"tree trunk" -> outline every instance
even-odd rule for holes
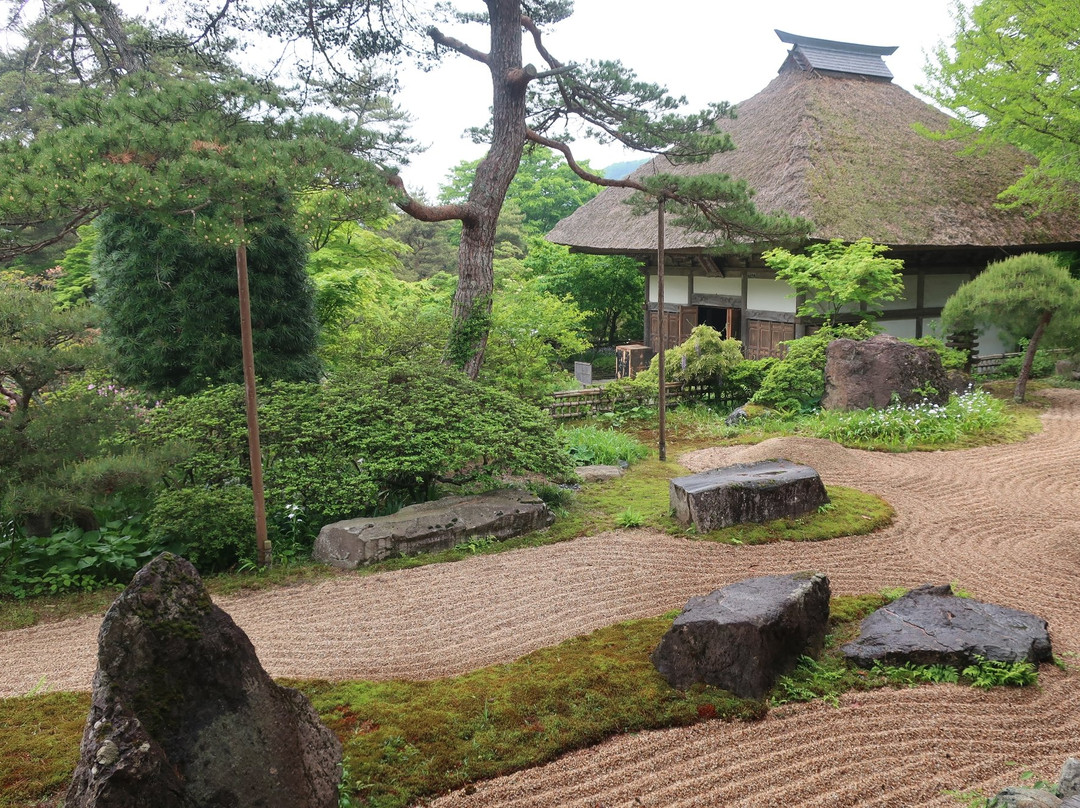
[[[508,188],[519,167],[526,136],[526,92],[528,77],[522,69],[521,0],[488,0],[491,38],[491,46],[487,61],[492,76],[493,94],[492,140],[490,150],[478,167],[466,206],[468,214],[464,220],[459,256],[459,282],[453,300],[454,322],[448,354],[453,363],[460,365],[470,378],[476,379],[482,364],[489,331],[496,224]]]
[[[1027,383],[1030,377],[1038,344],[1041,339],[1046,328],[1053,316],[1053,312],[1047,311],[1041,315],[1035,331],[1029,341],[1023,364],[1014,391],[1014,400],[1018,403],[1022,403],[1025,399]]]

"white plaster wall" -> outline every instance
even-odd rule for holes
[[[978,339],[979,344],[978,351],[978,355],[988,355],[1012,352],[1017,351],[1017,346],[1015,342],[996,328],[991,327],[984,332],[979,334]]]
[[[787,283],[779,280],[749,278],[748,283],[748,301],[747,305],[749,309],[769,311],[794,313],[796,309],[794,291]]]
[[[978,355],[991,355],[1016,351],[1016,345],[1011,339],[992,327],[978,336],[979,347]],[[924,334],[945,341],[947,335],[943,329],[939,318],[924,318]]]
[[[903,275],[904,289],[903,295],[895,300],[882,302],[882,310],[893,310],[900,309],[915,308],[917,304],[917,285],[918,279],[916,275]]]
[[[687,305],[689,301],[689,276],[677,276],[665,274],[665,305]],[[649,275],[649,302],[654,304],[657,300],[658,279],[656,275]],[[697,280],[695,279],[695,289]]]
[[[704,277],[696,276],[694,280],[694,294],[711,294],[741,297],[742,292],[741,285],[741,278],[731,277],[724,278],[716,277]]]
[[[924,297],[924,306],[929,307],[938,307],[943,306],[949,297],[964,283],[971,279],[968,274],[950,274],[948,275],[929,275],[925,276]]]
[[[913,319],[891,321],[879,320],[878,324],[885,333],[901,339],[908,339],[915,338],[916,334],[916,321]]]

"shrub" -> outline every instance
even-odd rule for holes
[[[210,488],[196,487],[164,491],[158,497],[148,517],[152,537],[158,544],[171,547],[188,559],[203,573],[225,570],[243,560],[253,558],[255,546],[253,493],[249,487],[242,485],[233,485],[224,487]]]
[[[260,424],[269,518],[279,522],[287,506],[299,506],[311,525],[388,510],[429,497],[435,483],[467,483],[508,473],[535,473],[561,479],[570,475],[573,468],[547,414],[500,391],[472,382],[459,372],[437,365],[423,367],[401,366],[368,373],[351,380],[337,379],[322,385],[278,383],[260,393]],[[143,436],[151,444],[179,442],[187,446],[189,457],[174,467],[172,486],[221,488],[248,481],[247,445],[240,386],[227,386],[175,401],[154,414]]]
[[[783,410],[797,410],[811,408],[818,405],[824,393],[824,372],[827,346],[833,340],[843,338],[862,340],[870,338],[875,333],[869,324],[861,323],[855,326],[845,325],[824,326],[814,334],[782,343],[786,348],[785,356],[769,369],[759,389],[752,398],[752,402]]]
[[[754,360],[746,360],[736,365],[729,370],[724,379],[723,388],[725,395],[737,401],[750,401],[760,388],[770,371],[780,360],[770,357]]]
[[[646,457],[649,451],[647,447],[635,438],[609,429],[601,429],[590,425],[570,428],[561,428],[559,432],[575,465],[579,466],[592,464],[615,465],[621,461],[628,464]]]
[[[1036,350],[1030,376],[1032,378],[1046,378],[1054,374],[1058,356],[1046,350]],[[1006,358],[998,367],[993,374],[996,378],[1015,378],[1019,376],[1025,356],[1021,355]],[[1029,340],[1020,340],[1019,351],[1026,351]]]
[[[924,337],[901,340],[914,346],[928,348],[936,352],[941,360],[943,368],[947,371],[954,370],[963,370],[967,364],[968,358],[965,351],[947,347],[943,341],[933,337]]]

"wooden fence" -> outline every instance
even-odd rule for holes
[[[975,357],[972,364],[972,372],[979,375],[990,375],[996,372],[1004,362],[1010,359],[1024,356],[1023,352],[1001,353],[1000,354],[982,355]],[[1063,349],[1052,349],[1045,352],[1047,353],[1057,355],[1061,358],[1066,358],[1070,351]]]
[[[614,392],[605,387],[590,387],[586,389],[556,392],[549,408],[551,416],[557,419],[582,418],[639,406],[658,406],[658,391],[629,392],[625,391]],[[728,406],[733,409],[741,403],[718,395],[713,387],[685,385],[677,382],[666,383],[668,408],[691,401],[709,402],[719,407]]]

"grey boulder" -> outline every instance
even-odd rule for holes
[[[143,567],[106,613],[99,635],[98,667],[94,677],[91,707],[80,749],[80,759],[66,797],[67,808],[198,808],[205,806],[247,808],[337,808],[342,746],[301,692],[275,684],[260,665],[251,642],[224,611],[213,605],[194,567],[184,559],[165,552]]]
[[[685,525],[693,524],[698,531],[705,532],[745,522],[764,522],[779,518],[797,517],[813,511],[830,500],[819,475],[813,468],[783,459],[775,459],[729,466],[669,480],[669,502],[679,522]]]
[[[544,501],[529,492],[518,490],[501,490],[472,497],[448,497],[425,503],[408,506],[389,516],[345,520],[322,527],[314,545],[313,556],[317,561],[350,570],[361,564],[378,561],[397,555],[448,549],[472,537],[491,537],[500,540],[549,526],[555,518]]]
[[[1046,621],[1029,613],[953,595],[949,584],[939,586],[925,585],[912,590],[892,603],[874,612],[862,621],[859,638],[841,648],[845,657],[859,666],[870,667],[877,661],[888,664],[942,664],[959,667],[972,663],[977,657],[1000,662],[1024,661],[1036,664],[1052,659],[1051,644]]]
[[[719,589],[705,596],[691,598],[652,654],[651,659],[658,672],[675,688],[683,689],[700,682],[726,689],[740,697],[761,698],[773,685],[777,677],[794,665],[802,655],[820,652],[827,628],[830,592],[828,578],[820,573],[798,573],[792,575],[751,578]]]

